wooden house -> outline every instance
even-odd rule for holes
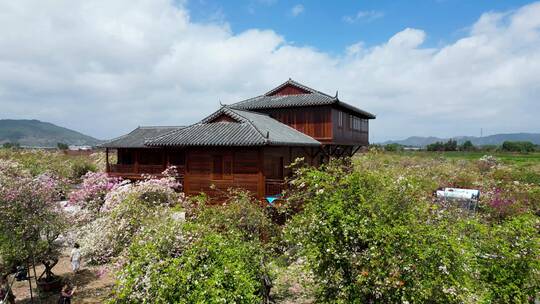
[[[291,174],[286,166],[300,156],[309,164],[317,165],[333,157],[352,156],[360,147],[368,145],[369,121],[374,115],[343,102],[336,95],[332,96],[313,89],[292,80],[288,81],[262,95],[222,107],[197,123],[187,127],[140,127],[128,134],[105,143],[107,158],[107,171],[109,175],[133,179],[140,178],[142,174],[158,175],[169,166],[176,166],[186,194],[206,193],[211,196],[217,196],[230,188],[238,187],[248,190],[262,198],[281,193],[285,176]],[[109,152],[116,150],[117,160],[115,164],[109,164]]]

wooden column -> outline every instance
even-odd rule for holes
[[[105,153],[106,151],[106,172],[108,173],[110,172],[109,157],[109,148],[106,148]]]
[[[165,170],[168,168],[168,159],[167,154],[165,149],[164,148],[161,152],[161,163],[164,171]]]
[[[265,186],[264,166],[264,155],[263,148],[259,148],[258,153],[259,166],[258,179],[258,197],[262,199],[263,198],[265,197],[265,190],[266,184]]]
[[[184,171],[183,186],[183,190],[186,195],[189,193],[189,184],[188,182],[190,173],[189,172],[189,150],[186,149],[184,153],[185,153],[184,159]]]
[[[135,166],[134,167],[135,171],[134,169],[135,172],[133,173],[139,173],[139,152],[140,151],[136,150],[134,152],[134,162]]]

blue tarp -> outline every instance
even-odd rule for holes
[[[282,197],[280,196],[282,195],[276,195],[272,196],[267,196],[266,199],[268,202],[268,203],[273,204],[274,201]]]

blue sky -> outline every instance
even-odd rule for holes
[[[456,40],[464,36],[475,21],[484,13],[491,11],[512,11],[532,1],[474,0],[376,1],[303,1],[258,0],[236,1],[194,0],[186,3],[194,22],[227,22],[233,32],[239,33],[252,28],[271,29],[284,36],[288,41],[300,46],[310,46],[329,53],[340,54],[346,46],[362,41],[368,47],[383,43],[396,33],[408,27],[422,29],[428,32],[424,47],[436,47]],[[296,16],[292,14],[292,9],[299,5],[303,8]]]

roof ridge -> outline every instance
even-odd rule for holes
[[[262,95],[263,96],[268,96],[278,90],[289,84],[299,87],[312,93],[316,93],[330,97],[334,97],[333,96],[312,88],[296,81],[291,78],[290,77],[287,81],[281,84],[267,92]]]
[[[143,129],[154,128],[163,128],[161,129],[166,128],[182,128],[186,126],[153,126],[147,125],[149,126],[138,126],[137,128]]]
[[[175,133],[186,129],[196,124],[191,124],[193,125],[186,126],[173,130],[170,131],[158,136],[147,139],[144,142],[145,147],[147,145],[153,141],[161,139],[163,137],[171,135]]]
[[[142,127],[138,126],[138,127],[132,130],[128,133],[117,137],[104,142],[98,145],[99,146],[100,146],[116,141],[127,137]]]
[[[270,114],[266,113],[259,112],[247,110],[245,109],[240,109],[232,107],[231,107],[227,109],[234,111],[246,112],[252,114],[264,116],[266,116],[270,117]],[[239,113],[238,115],[240,115]]]

